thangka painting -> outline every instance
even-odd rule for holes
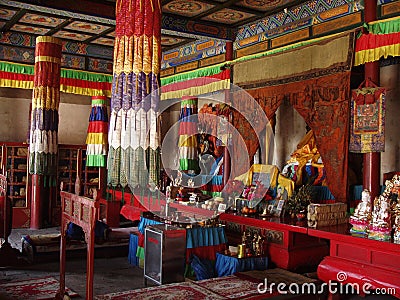
[[[349,151],[358,153],[381,152],[385,151],[385,89],[381,87],[378,87],[373,84],[373,86],[360,88],[352,91],[350,130],[350,140]]]

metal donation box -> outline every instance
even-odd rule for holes
[[[184,281],[185,258],[186,252],[186,230],[184,229],[169,225],[163,224],[158,225],[153,225],[145,227],[145,241],[144,246],[145,250],[144,265],[144,276],[145,282],[148,279],[158,284],[164,284]]]

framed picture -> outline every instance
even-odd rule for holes
[[[285,200],[281,199],[282,200],[278,200],[276,208],[274,214],[274,216],[280,217],[282,213],[285,203]]]
[[[227,207],[228,206],[224,203],[220,203],[218,207],[218,212],[225,212]]]
[[[263,185],[268,188],[270,185],[271,177],[270,179],[270,174],[268,173],[253,172],[252,181],[252,185],[257,185],[255,184],[259,183]]]

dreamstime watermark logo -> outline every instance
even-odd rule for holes
[[[233,181],[235,177],[249,171],[251,157],[247,149],[249,131],[254,131],[254,139],[252,143],[262,145],[259,149],[259,157],[263,158],[261,163],[272,164],[273,160],[275,140],[270,122],[261,106],[249,93],[237,86],[231,84],[228,92],[224,90],[206,95],[193,96],[197,101],[199,110],[206,104],[218,104],[222,107],[229,107],[230,113],[236,110],[241,116],[240,123],[235,125],[227,121],[226,115],[219,115],[209,111],[202,112],[192,111],[187,115],[184,114],[192,108],[188,106],[180,108],[179,117],[171,121],[171,116],[176,116],[178,105],[182,103],[182,99],[161,100],[157,108],[157,117],[163,116],[163,139],[159,146],[160,150],[162,167],[176,187],[191,188],[200,188],[209,183],[221,186],[222,183],[216,168],[222,168],[222,161],[218,161],[218,155],[211,151],[204,153],[193,153],[200,147],[192,145],[193,139],[199,143],[202,136],[209,136],[218,146],[223,145],[228,151],[232,165],[235,170],[242,170],[240,174],[235,173],[232,168],[227,181]],[[163,212],[155,211],[153,204],[159,200],[163,201],[167,199],[166,195],[157,189],[157,182],[149,182],[149,187],[134,186],[130,188],[138,199],[142,199],[149,195],[153,200],[142,203],[146,208],[154,213],[159,214],[162,218],[166,217]],[[194,172],[180,172],[180,163],[185,160],[189,161],[193,158],[198,159],[198,170]],[[152,107],[155,99],[160,97],[160,90],[155,90],[142,100],[149,104],[144,106]],[[209,214],[203,215],[204,219],[210,219],[221,212],[216,205],[212,206],[208,205]],[[152,118],[147,129],[147,136],[155,135],[157,124]],[[228,196],[228,185],[225,185],[220,193]],[[141,171],[141,176],[149,176],[148,168]],[[227,209],[231,204],[225,196],[224,201]],[[179,214],[180,207],[173,207],[179,211],[174,211],[175,215]],[[195,203],[198,207],[202,208],[202,204]],[[204,126],[204,121],[208,122],[208,126]],[[209,79],[213,82],[219,80]],[[187,222],[194,222],[194,219]],[[155,145],[150,145],[153,149]],[[225,154],[222,159],[226,159]],[[186,211],[182,207],[182,212]],[[201,217],[200,213],[196,216]]]
[[[332,294],[351,295],[355,294],[374,295],[396,295],[396,289],[387,287],[377,287],[368,282],[356,283],[348,282],[348,273],[341,271],[336,274],[336,280],[330,280],[321,284],[318,284],[314,282],[296,283],[278,282],[279,283],[273,282],[269,283],[266,277],[262,283],[258,284],[257,289],[258,293],[262,294],[271,293],[269,294],[276,293],[284,295],[289,294],[293,294],[297,295],[304,294],[310,294],[315,295],[328,293]]]

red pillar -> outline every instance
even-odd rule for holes
[[[30,228],[33,229],[38,229],[42,228],[43,223],[41,219],[42,219],[42,212],[41,189],[41,183],[43,180],[43,176],[34,174],[31,179],[32,184],[31,207],[31,211]]]
[[[231,159],[228,147],[228,145],[227,144],[224,150],[224,165],[223,163],[224,168],[223,177],[223,181],[224,185],[226,185],[229,179],[231,170]],[[233,60],[233,42],[231,41],[226,41],[226,46],[225,61],[229,61]],[[228,90],[226,91],[225,92],[225,102],[230,104],[231,103],[230,96],[230,91]],[[228,121],[231,122],[230,118]]]
[[[364,154],[363,159],[363,187],[371,191],[371,201],[380,194],[380,159],[381,157],[380,152],[373,152]],[[365,64],[365,79],[370,79],[379,86],[379,61],[371,62]],[[366,23],[376,20],[377,10],[377,0],[365,0],[364,18]]]

